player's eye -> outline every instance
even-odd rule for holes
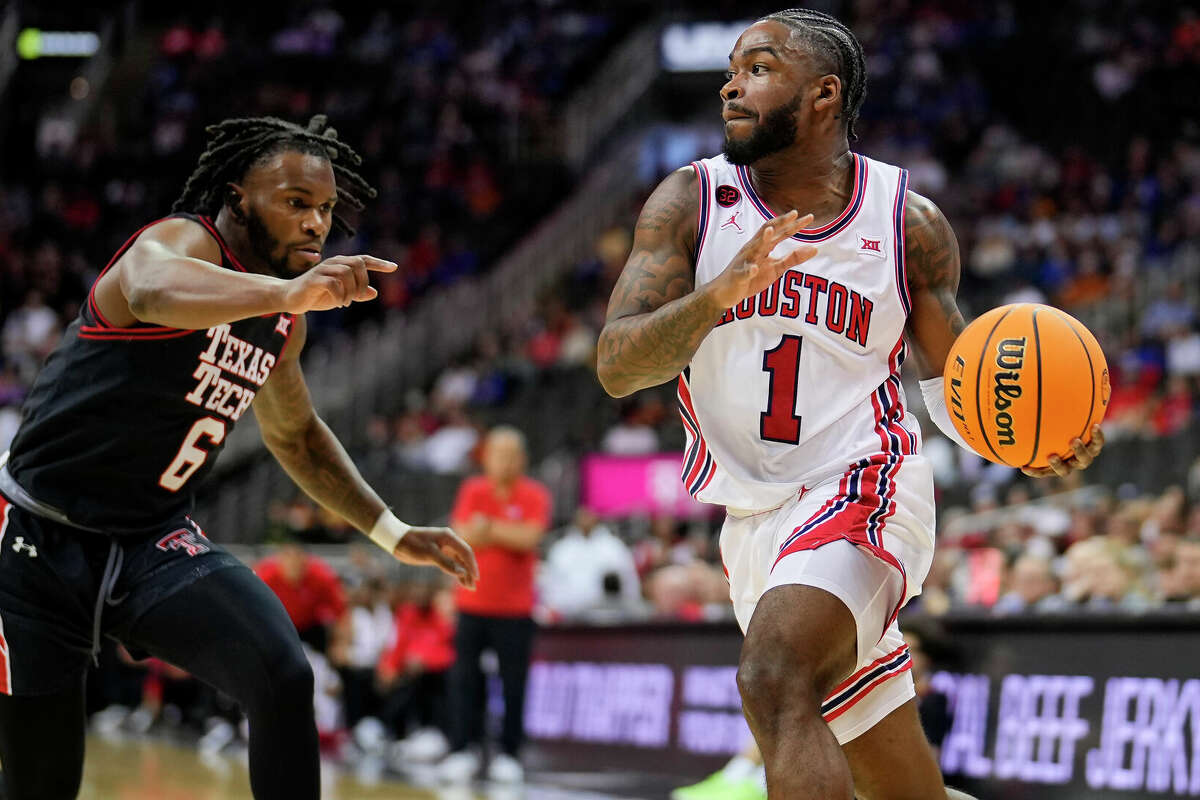
[[[301,208],[305,207],[304,201],[298,198],[290,198],[288,202],[291,207],[296,208]]]
[[[767,71],[766,65],[756,64],[751,69],[752,74],[760,74]]]
[[[733,79],[735,73],[732,71],[726,71],[724,74],[724,78],[726,82],[727,82]]]

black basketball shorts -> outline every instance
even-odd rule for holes
[[[104,635],[119,640],[143,614],[179,590],[220,569],[243,566],[239,560],[209,540],[189,517],[179,517],[152,534],[111,536],[83,531],[30,513],[0,496],[0,694],[35,695],[63,691],[80,680]]]

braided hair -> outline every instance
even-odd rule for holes
[[[821,68],[838,76],[842,83],[844,124],[849,138],[855,138],[854,128],[866,93],[866,70],[864,53],[861,45],[849,28],[832,16],[818,11],[800,8],[794,8],[772,13],[758,21],[778,21],[790,27],[794,33],[821,62]]]
[[[312,117],[306,127],[274,117],[228,119],[206,128],[209,140],[195,170],[188,179],[180,196],[172,206],[172,213],[184,212],[216,216],[225,200],[227,184],[243,180],[248,171],[278,153],[292,151],[313,155],[330,160],[336,179],[338,200],[356,211],[361,210],[366,201],[376,196],[376,190],[352,168],[361,165],[362,159],[349,145],[338,139],[336,130],[327,125],[327,115],[319,114]],[[353,235],[354,230],[345,217],[335,211],[333,215],[334,226],[347,235]]]

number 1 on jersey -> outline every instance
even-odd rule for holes
[[[760,437],[765,440],[795,445],[799,443],[801,419],[795,412],[798,390],[798,364],[803,342],[802,337],[784,334],[779,345],[764,352],[763,368],[770,376],[766,411],[760,414]]]

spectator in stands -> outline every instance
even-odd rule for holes
[[[1092,611],[1143,610],[1150,605],[1141,591],[1135,566],[1126,554],[1111,547],[1103,547],[1097,551],[1091,565],[1091,588],[1085,608]]]
[[[384,652],[391,646],[395,636],[395,626],[393,610],[387,601],[387,586],[379,577],[356,576],[360,580],[348,593],[349,613],[343,616],[337,627],[335,642],[330,648],[330,661],[338,669],[343,689],[345,726],[354,734],[355,740],[364,751],[375,749],[382,740],[382,724],[379,720],[381,702],[376,687],[376,668]]]
[[[1021,614],[1035,609],[1048,610],[1047,606],[1041,604],[1058,592],[1058,585],[1053,573],[1052,564],[1048,559],[1033,555],[1024,555],[1016,559],[1008,574],[1008,589],[992,608],[995,614]]]
[[[628,546],[603,524],[591,509],[583,506],[577,510],[574,523],[549,549],[538,581],[542,602],[554,615],[569,619],[589,616],[594,611],[612,612],[615,603],[635,613],[640,604],[641,590],[633,555]],[[616,592],[609,591],[615,584]]]
[[[455,660],[454,639],[455,616],[453,596],[440,580],[414,584],[408,601],[397,606],[394,617],[393,644],[381,655],[376,672],[377,685],[385,697],[384,717],[395,736],[401,740],[393,752],[397,762],[437,760],[447,752],[447,676]]]
[[[452,475],[464,473],[469,469],[471,454],[479,442],[479,431],[465,411],[457,407],[453,407],[446,412],[445,423],[424,441],[424,461],[435,474]]]
[[[623,401],[618,423],[608,430],[602,441],[601,448],[605,453],[625,456],[646,455],[658,452],[660,448],[657,434],[654,426],[662,417],[662,402],[653,393],[640,393],[632,398]]]
[[[1192,538],[1179,541],[1172,560],[1164,572],[1162,584],[1163,600],[1168,608],[1192,611],[1200,611],[1200,539]]]
[[[297,545],[288,544],[281,547],[276,554],[260,561],[255,567],[255,572],[278,596],[303,641],[320,654],[326,651],[332,630],[347,611],[348,607],[342,583],[334,570],[319,557],[307,553]]]
[[[457,591],[458,627],[455,639],[457,658],[450,677],[451,721],[451,753],[438,767],[443,779],[459,783],[472,779],[482,761],[473,748],[483,738],[484,680],[479,658],[486,648],[496,651],[505,705],[500,753],[493,757],[487,771],[489,779],[510,784],[524,780],[519,755],[524,736],[523,720],[524,698],[535,626],[531,616],[534,604],[534,576],[538,547],[551,521],[550,493],[542,484],[524,475],[527,458],[524,436],[515,428],[500,426],[489,431],[483,449],[483,475],[469,479],[460,487],[451,516],[453,526],[473,547],[481,570],[477,592]]]
[[[2,330],[3,351],[5,358],[15,365],[26,382],[31,382],[46,357],[58,342],[60,331],[58,316],[53,309],[46,305],[44,295],[38,289],[29,289],[21,306],[8,315]]]

